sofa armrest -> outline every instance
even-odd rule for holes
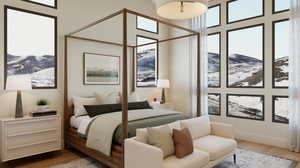
[[[214,135],[227,138],[234,139],[235,137],[234,138],[234,133],[232,125],[223,123],[212,122],[211,125],[211,134]]]
[[[125,151],[124,155],[125,159],[125,168],[163,168],[163,154],[162,150],[154,146],[149,145],[135,140],[134,138],[130,138],[125,140]]]

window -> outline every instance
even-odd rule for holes
[[[264,0],[232,0],[227,2],[227,23],[231,23],[235,22],[249,19],[261,16],[265,15],[264,14]]]
[[[220,33],[212,33],[214,34],[209,34],[207,38],[207,42],[208,58],[208,86],[211,87],[220,87],[220,47]]]
[[[290,1],[286,0],[273,0],[273,13],[276,13],[288,11],[290,8]]]
[[[273,117],[272,121],[274,122],[283,123],[287,123],[289,122],[288,113],[288,96],[273,96],[273,103],[272,101],[273,107],[273,113],[272,117]]]
[[[289,51],[289,20],[284,19],[286,20],[282,20],[273,22],[273,87],[276,88],[287,88],[288,86],[288,77],[289,71],[288,72],[289,59],[289,55],[288,57]]]
[[[139,30],[141,30],[149,32],[158,34],[159,32],[159,24],[158,22],[144,17],[138,16],[137,15],[136,28]]]
[[[220,26],[220,17],[221,19],[220,14],[221,14],[220,9],[220,5],[214,5],[216,6],[209,7],[207,14],[207,20],[206,18],[207,23],[206,23],[208,28],[214,27],[216,26]]]
[[[209,93],[208,96],[208,111],[209,115],[221,115],[221,108],[220,110],[221,106],[220,107],[221,99],[221,95],[219,94],[213,93]]]
[[[32,88],[56,88],[56,57],[57,53],[56,40],[57,34],[56,25],[57,21],[56,17],[51,16],[29,11],[5,6],[5,21],[6,19],[5,28],[5,73],[6,79],[12,77],[20,77],[24,75],[30,75],[32,79]]]
[[[227,87],[236,88],[260,88],[264,87],[264,25],[263,24],[231,30],[227,32],[228,36],[227,48]]]
[[[264,120],[264,96],[262,95],[244,95],[232,94],[228,94],[227,97],[227,116],[232,117],[249,119],[258,120]]]
[[[54,8],[57,8],[57,0],[22,0],[25,1],[41,5]]]
[[[158,74],[158,43],[154,43],[156,44],[153,44],[137,47],[136,60],[136,82],[137,87],[156,87],[157,78]],[[141,45],[159,41],[157,39],[153,39],[151,38],[138,35],[137,38],[137,45]]]

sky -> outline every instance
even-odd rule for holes
[[[262,0],[240,0],[229,3],[228,9],[229,11],[228,16],[229,14],[229,22],[234,21],[251,17],[261,15],[262,13]]]
[[[213,34],[215,35],[209,35],[207,38],[207,51],[213,53],[219,53],[220,50],[218,49],[220,49],[219,46],[220,48],[219,43],[219,36],[221,35],[217,34]]]
[[[154,42],[156,41],[154,40],[141,37],[137,37],[137,44],[140,45],[149,43]],[[138,47],[138,50],[141,51],[154,48],[158,45],[156,44],[153,44],[149,45]]]
[[[220,12],[219,14],[220,6],[215,6],[217,7],[210,8],[208,11],[206,17],[207,15],[207,19],[206,21],[207,27],[214,26],[219,24],[219,18]]]
[[[46,5],[53,6],[54,8],[55,4],[55,0],[31,0],[29,1],[41,3]]]
[[[286,56],[288,56],[289,52],[289,21],[286,21],[282,22],[277,22],[275,25],[275,57],[276,59],[279,58]]]
[[[286,10],[284,9],[289,9],[290,5],[290,3],[285,2],[289,0],[275,0],[275,11]]]
[[[55,33],[54,28],[54,19],[52,18],[36,15],[14,10],[8,9],[7,33],[8,41],[8,53],[13,55],[20,56],[26,56],[33,55],[37,56],[50,55],[54,55],[55,42],[54,33]]]
[[[152,32],[156,32],[157,30],[157,22],[153,21],[153,20],[138,16],[137,18],[138,28],[147,30]]]

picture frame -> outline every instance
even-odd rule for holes
[[[120,85],[120,57],[118,56],[113,55],[103,54],[84,52],[83,55],[83,71],[84,69],[83,76],[83,84],[86,85]]]

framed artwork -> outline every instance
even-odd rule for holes
[[[221,114],[221,94],[217,93],[209,93],[208,96],[208,114],[211,115],[216,115],[220,116]]]
[[[156,87],[157,83],[158,75],[158,43],[154,44],[153,44],[137,47],[136,52],[136,86],[139,87]],[[138,35],[137,38],[137,45],[141,45],[153,42],[157,42],[159,40],[151,38]]]
[[[83,59],[84,65],[84,85],[119,85],[120,83],[120,57],[118,56],[109,55],[103,54],[89,53],[85,53],[83,54],[84,60]]]
[[[246,95],[232,94],[228,94],[227,97],[227,116],[230,117],[241,118],[246,119],[259,120],[263,121],[264,119],[264,96],[262,95]]]
[[[5,48],[5,81],[11,77],[21,77],[25,75],[30,75],[32,79],[32,88],[36,89],[51,88],[57,88],[57,19],[56,17],[39,13],[16,8],[7,6],[5,6]]]
[[[289,123],[288,108],[289,100],[288,96],[273,96],[272,99],[272,104],[273,108],[272,115],[272,121],[278,123],[283,123],[287,124]]]
[[[24,1],[40,5],[53,8],[57,9],[57,0],[21,0]]]

